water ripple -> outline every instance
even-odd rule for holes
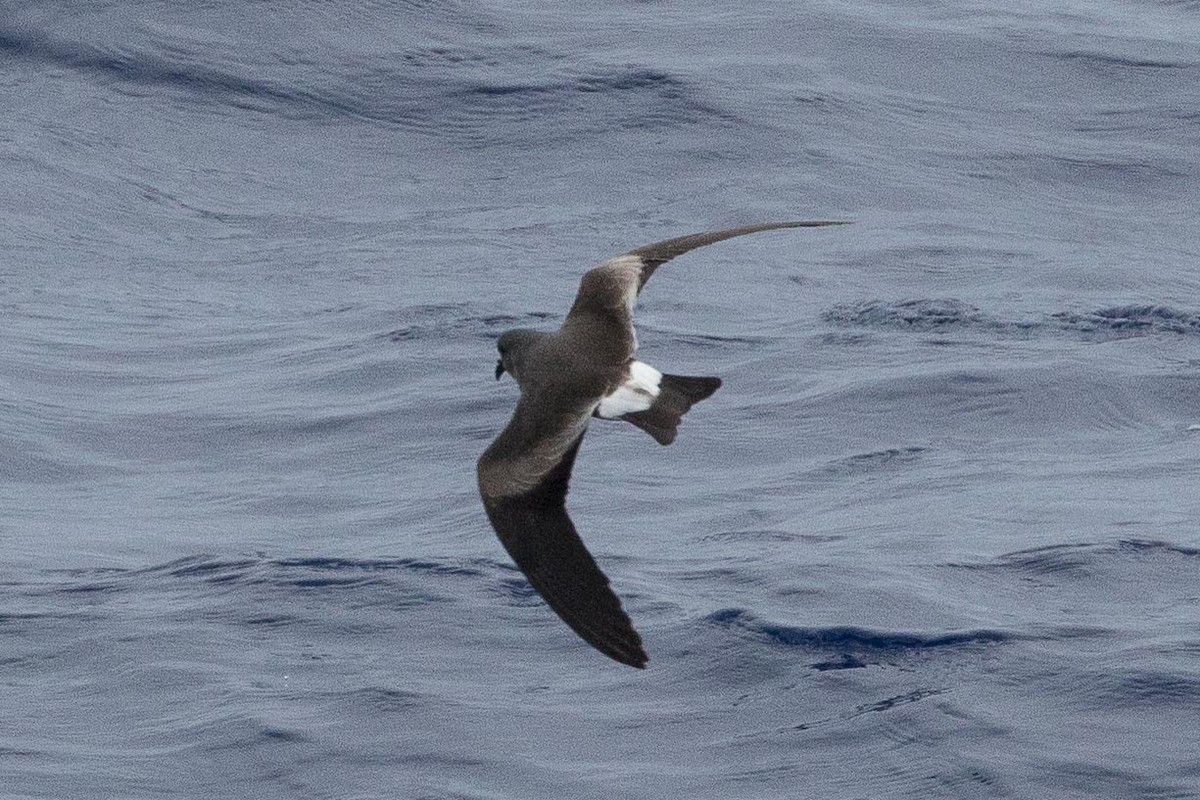
[[[1088,312],[1064,311],[1051,312],[1033,320],[1005,320],[985,312],[977,307],[953,298],[926,298],[893,301],[871,300],[832,306],[822,314],[823,319],[835,325],[896,329],[924,332],[952,330],[980,331],[992,334],[1029,336],[1038,333],[1062,331],[1086,334],[1089,339],[1103,339],[1152,334],[1200,335],[1200,313],[1160,304],[1139,304],[1107,306]]]
[[[763,620],[745,609],[731,608],[714,612],[705,619],[720,626],[742,628],[772,643],[802,650],[837,651],[841,661],[825,661],[812,666],[819,670],[855,668],[863,666],[866,661],[891,655],[910,654],[931,650],[952,649],[982,645],[1001,644],[1030,637],[999,629],[980,629],[945,632],[911,632],[875,630],[853,626],[808,627],[784,625]]]

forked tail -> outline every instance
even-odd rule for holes
[[[659,386],[659,392],[652,405],[647,410],[627,413],[620,417],[650,434],[662,445],[669,444],[675,440],[677,427],[683,415],[695,404],[711,396],[721,385],[721,379],[714,377],[683,376],[663,374]]]

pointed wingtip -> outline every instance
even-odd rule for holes
[[[658,266],[678,256],[695,249],[733,238],[755,233],[792,228],[810,228],[851,224],[851,220],[794,220],[754,224],[714,231],[689,234],[638,247],[625,254],[642,259],[643,267],[639,282],[639,291]]]
[[[793,228],[801,228],[834,226],[854,224],[855,220],[800,220],[794,221],[775,223],[766,223],[760,230],[771,230]]]
[[[645,670],[649,660],[648,656],[640,648],[635,652],[624,654],[616,654],[608,652],[603,653],[618,663],[641,670]]]
[[[615,648],[611,646],[603,647],[592,644],[603,653],[619,663],[638,669],[645,669],[649,659],[643,647],[641,637],[630,626],[634,641],[623,642],[620,648]]]

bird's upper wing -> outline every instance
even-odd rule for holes
[[[632,324],[633,305],[643,286],[659,266],[688,251],[728,239],[757,232],[786,228],[817,227],[847,223],[839,221],[790,221],[743,226],[719,231],[690,234],[643,246],[609,260],[585,273],[573,305],[563,326],[564,332],[575,330],[592,341],[601,337],[619,342],[624,351],[623,358],[628,358],[636,347]]]
[[[535,411],[535,405],[523,397],[507,427],[478,460],[478,482],[487,515],[506,550],[546,602],[577,634],[602,653],[622,663],[641,668],[648,661],[639,636],[604,575],[584,545],[564,507],[572,468],[590,417],[590,407],[579,414]],[[538,430],[551,432],[534,435]]]

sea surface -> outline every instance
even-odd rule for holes
[[[1200,778],[1200,3],[1178,0],[693,2],[205,2],[0,0],[0,798],[400,798],[478,800],[533,798],[1199,798]],[[556,327],[587,267],[639,245],[690,232],[785,218],[853,220],[854,225],[756,234],[692,252],[659,271],[641,296],[639,357],[667,372],[722,376],[725,387],[691,411],[670,448],[628,425],[595,421],[578,458],[569,504],[576,523],[644,637],[652,661],[644,672],[612,663],[579,640],[541,601],[495,540],[475,491],[474,460],[509,418],[518,390],[493,378],[496,335],[511,326]]]

